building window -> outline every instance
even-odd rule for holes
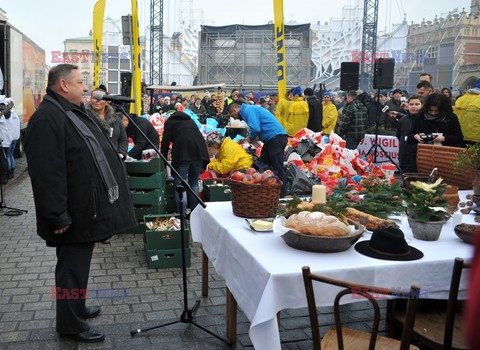
[[[89,75],[88,73],[84,73],[83,76],[83,85],[88,86],[90,85],[89,79]]]

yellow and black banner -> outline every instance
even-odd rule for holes
[[[285,51],[284,28],[284,21],[283,0],[273,0],[274,10],[274,34],[276,46],[277,62],[278,95],[279,99],[285,98],[286,88],[286,55]]]
[[[106,0],[99,0],[94,4],[93,17],[93,29],[94,51],[94,66],[93,87],[95,88],[99,86],[100,73],[100,69],[102,58],[102,49],[103,27],[104,13],[106,2]]]
[[[140,45],[139,32],[138,7],[137,0],[131,0],[132,10],[132,31],[133,53],[132,55],[133,59],[132,89],[131,94],[131,98],[135,100],[135,104],[131,106],[130,113],[134,113],[140,116],[141,114],[141,50]]]

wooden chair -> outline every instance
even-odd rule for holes
[[[460,310],[458,310],[458,304],[457,300],[461,276],[463,268],[470,268],[470,264],[464,263],[462,258],[456,258],[454,264],[451,281],[449,296],[446,308],[433,307],[422,309],[422,301],[420,301],[420,306],[417,312],[412,337],[419,340],[430,348],[437,349],[468,349],[462,332],[464,330],[463,323],[463,317]],[[391,320],[392,326],[397,327],[403,326],[405,318],[402,310],[393,305],[391,313]]]
[[[411,349],[419,349],[410,344],[420,288],[416,286],[412,286],[409,292],[403,292],[399,296],[399,292],[389,289],[370,286],[327,278],[310,273],[310,267],[306,266],[302,268],[311,326],[314,350],[329,349],[362,349],[377,350],[382,349],[389,350],[398,349],[402,350]],[[380,293],[382,295],[394,295],[408,298],[408,303],[406,315],[406,323],[403,329],[401,341],[383,336],[378,336],[378,330],[380,318],[380,309],[374,297]],[[354,295],[360,295],[368,299],[374,307],[374,316],[372,332],[368,333],[361,331],[348,328],[342,328],[340,317],[339,302],[342,297],[349,294]],[[341,287],[346,289],[339,292],[336,297],[334,303],[335,327],[329,329],[321,341],[320,336],[317,311],[313,286],[313,281],[316,281]]]

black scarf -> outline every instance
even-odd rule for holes
[[[74,112],[65,110],[60,104],[60,103],[50,96],[45,94],[44,98],[55,105],[58,108],[69,118],[78,134],[82,137],[91,155],[97,169],[107,190],[110,204],[114,202],[119,198],[119,188],[105,155],[99,143],[91,131],[87,126]]]

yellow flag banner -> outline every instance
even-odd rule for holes
[[[141,114],[141,52],[139,35],[138,8],[137,0],[131,0],[132,10],[132,24],[133,60],[132,89],[131,94],[131,98],[135,100],[135,104],[130,107],[130,113],[134,113],[140,116]]]
[[[286,55],[285,51],[284,28],[284,19],[283,4],[283,0],[273,0],[274,10],[274,34],[276,46],[277,62],[277,69],[278,91],[278,95],[279,99],[284,98],[286,91]]]
[[[98,87],[100,78],[100,69],[102,58],[102,47],[103,29],[104,9],[105,11],[106,0],[99,0],[94,4],[93,15],[93,30],[94,52],[94,66],[93,87]]]

